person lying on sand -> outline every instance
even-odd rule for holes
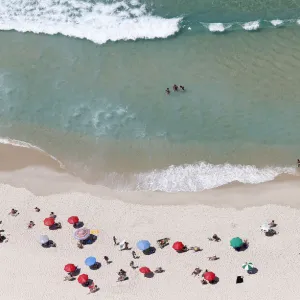
[[[156,268],[154,272],[157,273],[162,273],[165,271],[161,268],[163,267],[160,267]]]
[[[200,275],[201,271],[201,270],[198,266],[197,269],[196,267],[194,271],[193,271],[191,275],[198,276]]]
[[[125,275],[121,275],[120,277],[119,275],[117,282],[124,281],[130,279]]]
[[[74,280],[74,277],[69,273],[68,275],[64,277],[64,281],[70,281]]]
[[[93,283],[93,284],[88,286],[89,290],[89,293],[88,294],[97,292],[99,290],[98,286]]]
[[[81,241],[79,241],[77,242],[77,246],[79,249],[83,249],[84,247]]]
[[[118,273],[119,276],[126,276],[126,271],[125,271],[122,269],[120,269],[120,271]]]
[[[208,257],[209,261],[219,260],[218,259],[220,258],[215,255],[214,256]]]
[[[40,209],[37,207],[34,208],[36,212],[40,212]]]
[[[204,278],[203,280],[202,278],[201,283],[204,285],[208,284],[208,283]]]
[[[35,227],[35,223],[32,221],[30,221],[28,225],[28,229],[31,229],[34,225]]]
[[[9,214],[9,215],[16,216],[19,214],[17,210],[13,208],[12,209]]]
[[[275,227],[276,225],[275,221],[273,219],[268,225],[271,227]]]
[[[190,247],[189,250],[194,250],[194,252],[198,252],[202,250],[201,248],[197,246],[192,246],[194,247]]]
[[[55,212],[51,212],[49,216],[50,218],[54,218],[55,220],[56,216],[54,213]]]
[[[222,240],[216,235],[218,234],[215,234],[211,237],[213,238],[208,238],[208,240],[218,242]]]
[[[132,269],[136,269],[138,267],[136,266],[135,266],[133,261],[131,261],[130,264],[129,264]]]

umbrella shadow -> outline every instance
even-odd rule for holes
[[[154,277],[154,273],[152,272],[145,274],[144,277],[149,278],[153,278]]]
[[[217,284],[220,280],[219,277],[216,276],[214,280],[210,282],[209,283],[213,285]]]
[[[49,240],[49,241],[43,244],[40,245],[44,248],[47,248],[56,247],[56,243],[52,240]]]
[[[253,268],[253,269],[247,271],[247,272],[249,275],[253,275],[257,273],[258,271],[258,269],[257,268]]]
[[[57,230],[62,228],[60,221],[59,223],[54,223],[53,225],[49,226],[49,230]]]
[[[85,283],[82,284],[83,287],[87,287],[93,284],[93,280],[92,279],[88,279]]]
[[[97,236],[96,236],[92,234],[90,234],[90,235],[87,239],[82,241],[83,246],[84,245],[88,245],[92,244],[97,240]]]
[[[155,253],[156,252],[156,248],[152,246],[150,247],[142,252],[144,253],[142,254],[147,255],[151,255]]]
[[[277,234],[277,232],[273,229],[271,229],[267,232],[265,232],[265,236],[270,237],[271,237]]]
[[[241,247],[234,248],[237,252],[241,252],[247,250],[249,248],[249,244],[248,243],[244,243]]]
[[[94,265],[90,266],[91,271],[92,270],[96,270],[100,269],[101,265],[101,263],[100,262],[96,262]]]
[[[84,223],[82,221],[78,221],[80,222],[74,224],[73,226],[76,230],[77,229],[84,227]]]
[[[78,276],[80,274],[81,270],[82,269],[77,267],[75,271],[70,274],[73,276]]]

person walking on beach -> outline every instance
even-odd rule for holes
[[[117,240],[115,236],[113,236],[113,241],[115,246],[118,245]]]

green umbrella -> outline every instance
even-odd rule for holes
[[[246,270],[247,271],[252,270],[254,267],[252,263],[250,262],[248,263],[247,261],[246,263],[242,265],[242,268]]]
[[[241,238],[237,237],[233,238],[230,242],[230,245],[234,248],[240,248],[243,244],[243,240]]]

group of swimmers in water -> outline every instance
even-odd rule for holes
[[[175,83],[173,86],[173,90],[174,92],[178,92],[180,90],[185,91],[185,90],[184,86],[180,85],[179,88]],[[171,92],[169,88],[166,89],[166,93],[168,96]]]

